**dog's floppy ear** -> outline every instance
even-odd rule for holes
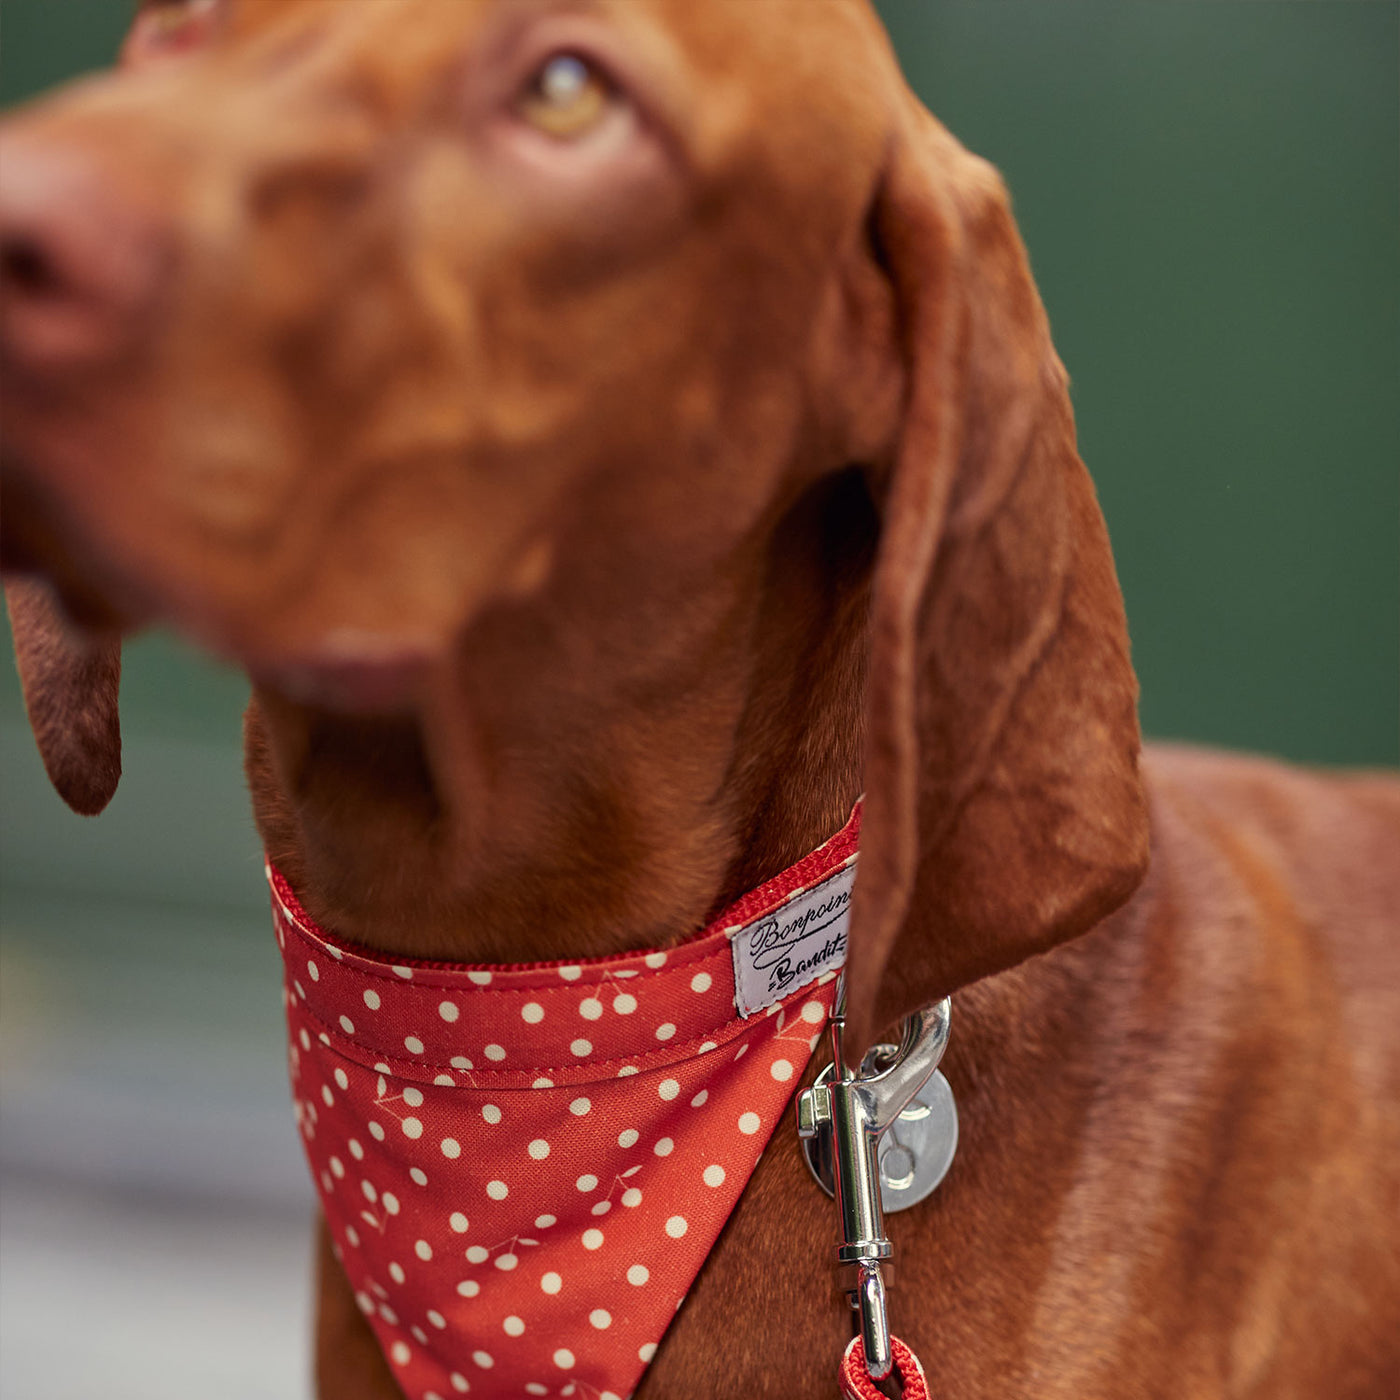
[[[873,585],[864,814],[848,973],[848,1032],[854,1054],[902,1013],[1082,933],[1124,901],[1141,879],[1147,861],[1147,817],[1138,771],[1136,695],[1121,597],[1094,488],[1077,454],[1067,386],[1000,179],[910,98],[879,194],[872,233],[894,287],[906,377],[905,417],[889,469],[874,471],[883,529]]]
[[[121,773],[121,745],[118,712],[121,643],[115,638],[84,639],[68,628],[50,586],[36,579],[13,579],[5,581],[5,593],[27,713],[44,766],[57,792],[72,809],[83,815],[96,815],[107,805],[116,790]]]

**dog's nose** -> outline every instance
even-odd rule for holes
[[[162,240],[156,221],[120,192],[88,153],[20,133],[0,135],[0,357],[9,368],[43,375],[111,361],[127,350],[154,303],[163,263]]]

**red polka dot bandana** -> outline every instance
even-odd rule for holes
[[[285,962],[290,1072],[298,1124],[336,1253],[398,1382],[410,1400],[536,1396],[621,1400],[634,1390],[778,1124],[827,1018],[844,949],[844,914],[816,936],[840,951],[746,1018],[737,1014],[735,960],[740,943],[771,961],[774,941],[797,941],[810,919],[791,910],[829,909],[831,887],[854,874],[859,808],[842,831],[795,866],[739,901],[702,932],[675,948],[578,962],[480,966],[388,959],[336,941],[311,921],[282,877],[270,870],[275,926]]]

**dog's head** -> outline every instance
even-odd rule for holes
[[[574,598],[572,647],[617,670],[616,649],[662,647],[673,612],[710,598],[718,615],[752,577],[753,548],[815,484],[855,470],[880,536],[871,575],[865,825],[851,977],[857,1035],[903,1008],[1080,932],[1127,896],[1146,859],[1132,679],[1118,588],[1092,489],[1075,453],[1066,386],[997,176],[942,130],[904,88],[883,36],[864,3],[490,0],[166,0],[141,10],[120,73],[69,89],[9,122],[1,155],[6,568],[43,575],[12,598],[18,652],[41,749],[60,790],[80,811],[100,808],[116,784],[115,634],[148,621],[169,622],[292,698],[337,708],[412,711],[432,670],[491,610],[550,586]],[[921,940],[919,986],[881,978],[899,938]],[[87,640],[66,637],[50,605],[55,594]]]

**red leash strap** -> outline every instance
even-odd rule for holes
[[[842,1358],[838,1376],[841,1400],[889,1400],[870,1377],[865,1364],[862,1340],[858,1334],[849,1344]],[[896,1337],[891,1336],[891,1346],[894,1362],[894,1374],[901,1384],[903,1400],[930,1400],[930,1393],[922,1367],[910,1348]]]

